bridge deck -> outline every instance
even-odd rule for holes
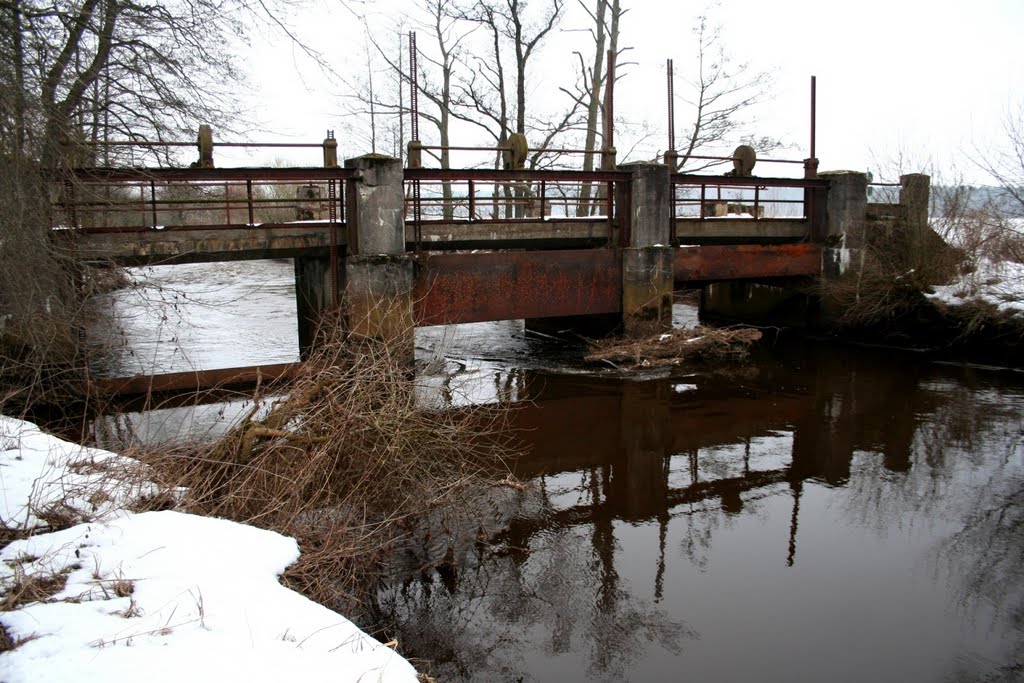
[[[347,225],[342,223],[296,221],[289,223],[270,223],[253,226],[216,225],[151,228],[109,228],[54,231],[55,238],[73,239],[79,256],[89,260],[129,266],[279,258],[289,258],[312,251],[329,249],[333,239],[336,247],[345,248],[348,242]],[[607,219],[570,218],[566,219],[467,222],[424,221],[421,225],[421,250],[428,251],[495,250],[511,249],[552,250],[604,247],[610,243]],[[755,244],[783,244],[807,240],[808,233],[807,221],[791,219],[752,220],[740,219],[708,219],[704,221],[677,219],[676,225],[677,242],[686,245]],[[410,252],[416,249],[414,227],[406,228],[407,247]]]

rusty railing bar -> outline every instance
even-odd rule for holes
[[[244,181],[250,179],[257,181],[277,182],[299,181],[303,180],[324,181],[332,179],[344,180],[354,177],[355,169],[314,167],[274,168],[244,167],[236,168],[139,168],[127,169],[77,168],[69,171],[76,181],[87,183],[143,181],[148,182],[152,180],[164,182],[175,181],[199,181],[222,182],[226,180]]]
[[[252,180],[246,180],[247,199],[247,203],[249,222],[250,226],[255,224],[254,217],[254,208],[252,188]]]
[[[81,143],[88,146],[97,147],[197,147],[197,141],[163,141],[141,140],[88,140]],[[246,147],[253,148],[257,147],[280,148],[323,148],[323,142],[312,143],[262,142],[214,142],[213,147]]]
[[[441,182],[446,181],[466,181],[470,180],[495,183],[536,182],[543,180],[554,182],[575,182],[586,181],[599,182],[628,180],[629,174],[624,171],[592,171],[556,170],[510,171],[490,169],[420,169],[405,169],[405,181],[415,180]]]
[[[151,181],[150,184],[152,213],[153,227],[156,228],[158,220],[157,218],[156,197],[155,186],[155,182]]]

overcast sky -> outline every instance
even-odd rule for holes
[[[862,0],[858,3],[827,2],[822,0],[723,0],[713,13],[724,26],[724,47],[739,62],[748,61],[751,71],[772,73],[773,98],[750,112],[752,134],[781,138],[792,146],[777,155],[800,160],[809,153],[810,76],[817,76],[817,153],[823,169],[872,170],[878,178],[897,156],[907,159],[906,166],[932,165],[947,174],[953,166],[974,183],[983,179],[966,158],[999,143],[1005,112],[1024,101],[1024,0]],[[616,89],[616,114],[648,123],[656,131],[632,151],[635,158],[651,158],[666,148],[665,59],[674,59],[678,94],[682,95],[695,58],[691,31],[695,18],[709,6],[704,2],[621,0],[629,12],[623,18],[621,44],[632,48],[626,58],[634,64]],[[261,41],[248,58],[258,107],[254,113],[268,133],[252,133],[252,138],[319,140],[328,128],[337,130],[343,157],[370,151],[348,131],[339,83],[331,83],[281,39],[268,46]],[[365,71],[364,29],[337,0],[319,0],[291,20],[298,34],[323,51],[330,64],[343,74]],[[567,83],[581,34],[562,31],[548,39],[534,75],[533,96],[556,107],[557,86]],[[365,8],[375,32],[400,29],[404,0],[380,0],[366,3],[348,2],[349,7]],[[582,28],[587,20],[574,4],[561,29]],[[677,101],[677,139],[686,130],[690,111]],[[481,144],[481,139],[458,139],[452,144]],[[420,48],[432,37],[420,31]]]

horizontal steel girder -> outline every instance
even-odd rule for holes
[[[779,277],[808,276],[818,276],[821,272],[821,244],[804,243],[803,244],[763,245],[726,245],[677,248],[674,258],[674,278],[676,283],[701,282]]]
[[[417,258],[414,308],[417,325],[432,325],[497,320],[616,313],[621,309],[622,287],[620,252],[610,249],[450,254],[425,254]]]

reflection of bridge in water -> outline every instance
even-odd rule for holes
[[[749,673],[750,666],[727,664],[737,638],[755,635],[791,657],[791,670],[808,664],[819,680],[843,651],[842,638],[862,638],[864,614],[882,612],[904,626],[915,619],[890,611],[921,578],[911,573],[934,530],[921,531],[966,503],[950,486],[961,475],[968,490],[977,486],[979,462],[963,456],[973,435],[986,433],[977,422],[992,419],[991,460],[1001,460],[1003,445],[1017,440],[1019,423],[1011,399],[994,411],[975,406],[979,395],[950,377],[949,370],[859,349],[778,345],[772,355],[719,375],[704,370],[687,377],[634,379],[527,371],[517,375],[515,392],[523,401],[512,420],[530,451],[514,463],[515,471],[540,489],[522,494],[526,507],[487,544],[470,544],[455,562],[398,580],[381,595],[382,606],[409,652],[465,667],[466,675],[507,681],[506,670],[542,673],[567,661],[593,668],[596,680],[665,680],[678,664],[703,681],[719,670]],[[811,641],[823,630],[829,642],[817,659],[804,660],[799,642]],[[903,666],[904,650],[896,644],[870,671]],[[878,593],[865,588],[885,576]],[[918,631],[915,644],[933,642]],[[884,628],[873,647],[887,642]]]
[[[674,387],[665,381],[636,382],[551,375],[530,376],[523,396],[530,401],[515,412],[514,424],[530,451],[514,464],[516,474],[525,479],[537,479],[561,489],[561,496],[546,492],[547,509],[543,517],[515,520],[506,534],[510,546],[527,547],[529,537],[541,529],[592,524],[610,531],[613,520],[666,522],[680,506],[716,500],[726,513],[740,513],[747,497],[786,484],[793,495],[793,508],[789,540],[789,563],[794,561],[799,506],[804,480],[812,479],[839,486],[847,481],[855,451],[882,452],[886,469],[899,472],[908,469],[915,425],[913,414],[883,409],[895,396],[908,397],[918,389],[905,375],[878,375],[871,389],[850,382],[835,352],[811,354],[786,360],[805,366],[799,372],[782,365],[765,364],[677,381]]]

